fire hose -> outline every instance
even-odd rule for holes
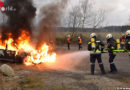
[[[120,49],[118,50],[112,50],[112,52],[118,52],[116,53],[123,52],[130,52],[130,50],[126,50]],[[104,53],[108,53],[110,51],[108,50],[104,50],[100,52]]]
[[[124,52],[128,52],[129,54],[129,60],[130,58],[130,50],[126,50],[120,49],[118,50],[112,50],[112,52],[119,53]],[[100,52],[102,53],[109,53],[109,50],[104,50],[102,51]]]

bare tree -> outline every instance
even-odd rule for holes
[[[92,5],[92,3],[88,2],[91,0],[81,0],[80,4],[79,8],[80,7],[82,15],[82,27],[81,28],[83,29],[87,20],[90,16]]]
[[[82,27],[83,29],[86,25],[86,28],[88,26],[92,28],[96,28],[102,24],[104,22],[105,18],[105,10],[104,9],[100,9],[96,10],[96,8],[94,8],[95,5],[93,0],[81,0],[81,5],[80,6],[83,18],[82,16]]]
[[[69,13],[68,18],[68,25],[70,28],[71,26],[73,30],[72,35],[77,31],[77,28],[81,27],[81,22],[82,18],[81,20],[82,16],[82,15],[80,11],[81,11],[79,6],[76,6],[73,8],[72,9]]]
[[[75,33],[75,31],[79,28],[83,29],[82,30],[86,27],[90,27],[95,29],[96,28],[100,26],[102,26],[103,22],[104,24],[105,18],[105,11],[104,9],[100,9],[94,8],[94,4],[95,5],[93,1],[94,0],[81,0],[79,5],[78,5],[74,7],[72,7],[71,11],[69,13],[68,18],[67,16],[68,27],[72,27],[73,29],[73,33]]]
[[[94,12],[91,18],[91,27],[95,29],[96,28],[100,26],[102,26],[103,22],[104,24],[105,18],[105,10],[102,9],[97,11],[96,12],[95,14]]]

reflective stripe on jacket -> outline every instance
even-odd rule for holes
[[[97,51],[90,51],[90,54],[101,54],[101,51],[99,50],[95,50]]]

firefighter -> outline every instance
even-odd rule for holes
[[[122,37],[120,39],[121,45],[121,49],[125,49],[125,44],[126,38],[125,34],[122,34]]]
[[[78,42],[79,50],[82,49],[82,40],[80,36],[78,38]]]
[[[110,68],[110,72],[115,73],[113,72],[117,72],[117,69],[113,61],[114,61],[114,60],[116,56],[116,52],[113,51],[116,50],[119,45],[118,44],[114,38],[113,38],[112,34],[108,34],[106,37],[107,41],[107,46],[109,54],[109,58]]]
[[[67,37],[67,42],[68,50],[70,50],[71,39],[69,34]]]
[[[102,62],[101,53],[103,51],[104,47],[104,43],[100,40],[97,38],[95,33],[93,33],[90,35],[90,39],[91,39],[88,43],[88,50],[90,51],[90,55],[91,69],[91,74],[94,75],[95,65],[96,58],[99,64],[100,69],[103,75],[104,74],[105,74],[104,66]]]
[[[126,33],[126,39],[125,46],[127,51],[128,51],[130,57],[130,30],[127,30]]]

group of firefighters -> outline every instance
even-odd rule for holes
[[[115,59],[117,53],[120,52],[128,52],[130,56],[130,30],[127,30],[125,35],[124,33],[121,38],[116,40],[114,38],[112,34],[107,34],[106,38],[107,40],[107,49],[105,49],[105,45],[103,41],[99,39],[98,38],[96,34],[97,33],[94,33],[90,34],[90,39],[88,43],[88,49],[90,52],[90,56],[91,70],[91,74],[94,75],[95,67],[95,61],[97,60],[102,74],[106,74],[103,63],[102,62],[101,54],[104,53],[109,53],[109,58],[110,68],[110,72],[112,73],[116,73],[118,71],[114,63],[114,59]],[[80,49],[82,48],[82,41],[81,37],[78,37],[79,50]],[[68,49],[70,49],[70,44],[71,42],[70,35],[67,37]]]
[[[69,34],[67,37],[67,42],[68,50],[70,50],[71,38]],[[79,35],[78,40],[78,45],[80,51],[82,48],[82,39]]]

